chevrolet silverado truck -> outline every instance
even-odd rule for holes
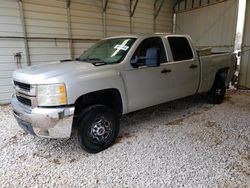
[[[11,101],[14,115],[20,127],[32,135],[50,138],[67,138],[71,136],[72,126],[76,127],[78,140],[81,147],[88,152],[95,153],[102,151],[113,144],[119,132],[119,120],[122,115],[148,107],[192,95],[205,93],[209,103],[218,104],[222,102],[226,91],[226,87],[234,72],[236,57],[231,53],[222,53],[218,54],[197,52],[189,36],[185,35],[161,34],[140,36],[135,35],[106,38],[96,43],[76,59],[54,62],[50,64],[33,66],[17,70],[13,74],[13,83],[15,91]]]

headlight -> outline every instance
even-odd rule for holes
[[[53,84],[51,85],[38,85],[37,88],[37,94],[38,106],[54,106],[65,105],[67,104],[67,100],[66,89],[65,84]]]

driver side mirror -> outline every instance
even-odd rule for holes
[[[157,48],[149,48],[148,50],[147,48],[146,54],[145,65],[149,67],[156,67],[160,65],[159,62],[159,49]]]
[[[152,67],[156,67],[160,65],[159,60],[159,49],[157,48],[148,48],[146,52],[146,56],[135,56],[135,58],[131,59],[131,64],[134,68],[138,68],[140,66],[147,65],[145,66]]]

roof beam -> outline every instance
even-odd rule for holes
[[[71,0],[66,0],[67,8],[71,8],[70,7]]]
[[[106,11],[108,4],[109,0],[103,0],[104,4],[103,2],[103,12],[107,12]]]
[[[154,5],[154,19],[156,19],[163,5],[164,1],[165,0],[155,0]],[[159,2],[161,3],[158,3]]]
[[[135,0],[135,3],[134,0],[130,0],[130,15],[132,18],[134,14],[138,3],[138,0]]]
[[[70,40],[69,41],[70,54],[70,58],[73,59],[73,45],[72,34],[71,19],[70,6],[71,0],[66,0],[67,10],[67,16],[68,32],[68,36]]]
[[[23,3],[22,0],[20,0],[18,1],[19,9],[19,13],[21,20],[23,35],[24,38],[25,52],[27,65],[30,66],[31,64],[30,57],[29,46],[27,38],[27,32],[26,23],[24,15]]]

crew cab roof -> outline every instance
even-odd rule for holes
[[[143,38],[154,37],[158,37],[173,36],[179,36],[186,37],[187,35],[174,34],[170,33],[156,33],[154,34],[140,34],[140,35],[138,34],[124,35],[109,37],[103,39],[103,40],[107,39],[122,38]]]

